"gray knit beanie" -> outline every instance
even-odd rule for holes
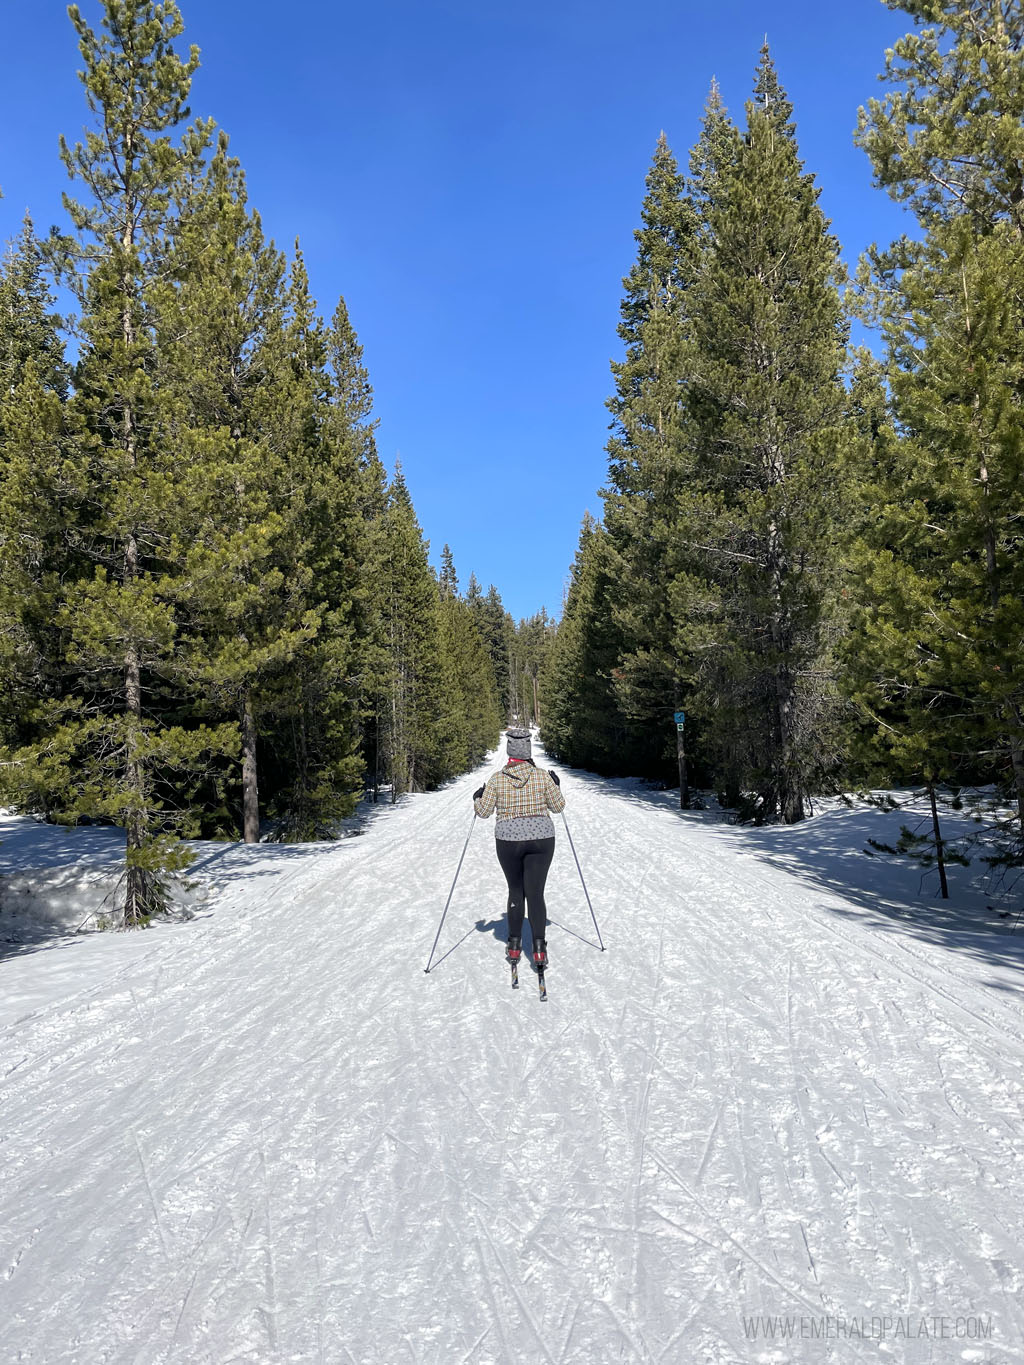
[[[531,735],[529,729],[518,727],[509,727],[506,733],[507,743],[507,754],[509,758],[531,759]]]

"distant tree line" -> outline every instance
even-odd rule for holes
[[[436,576],[400,468],[389,479],[375,448],[371,385],[344,300],[327,323],[319,316],[298,245],[290,259],[266,238],[225,134],[206,121],[190,121],[187,101],[199,54],[178,52],[183,20],[172,0],[105,0],[99,32],[72,6],[92,124],[82,143],[60,149],[81,197],[64,199],[74,232],[38,240],[29,221],[0,268],[0,779],[4,801],[59,822],[109,821],[125,828],[124,922],[141,923],[168,905],[172,880],[189,862],[184,836],[305,839],[329,836],[367,789],[373,799],[430,788],[478,763],[495,744],[510,701],[505,616],[497,595],[461,594],[449,550]],[[70,359],[51,290],[54,277],[69,286],[77,302],[77,353]]]
[[[561,760],[608,772],[677,778],[676,712],[684,712],[686,773],[754,820],[798,821],[813,795],[856,783],[991,786],[1006,819],[1007,859],[1020,861],[1024,828],[1024,58],[1024,12],[997,0],[886,0],[916,23],[886,58],[887,93],[861,110],[856,140],[871,159],[877,184],[916,215],[918,234],[867,254],[848,290],[838,249],[799,154],[791,107],[766,47],[741,127],[733,123],[713,86],[699,139],[682,174],[663,135],[655,151],[621,308],[622,359],[613,365],[612,431],[602,518],[585,517],[561,621],[548,653],[541,686],[543,742]],[[851,315],[877,328],[876,354],[848,345]]]

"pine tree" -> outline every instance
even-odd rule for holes
[[[978,227],[1007,223],[1016,238],[1024,234],[1024,143],[1022,77],[1024,66],[1024,14],[1018,5],[997,0],[885,0],[889,9],[904,12],[925,29],[902,37],[886,55],[886,69],[880,79],[892,87],[882,100],[873,100],[859,113],[857,141],[871,157],[877,181],[896,201],[910,207],[927,229],[962,217]]]
[[[638,258],[625,280],[619,334],[626,347],[625,359],[612,365],[617,392],[608,404],[613,416],[613,435],[609,443],[609,487],[604,492],[607,552],[615,557],[616,570],[610,582],[609,602],[620,635],[616,690],[607,696],[608,706],[590,717],[592,723],[607,731],[600,749],[607,750],[612,732],[622,730],[620,711],[666,737],[683,665],[676,655],[665,580],[675,538],[672,511],[675,486],[684,468],[683,387],[686,370],[688,297],[698,260],[698,218],[688,197],[686,183],[662,133],[647,178],[641,228],[636,231]]]
[[[209,128],[201,123],[171,137],[188,116],[186,100],[199,55],[180,59],[173,45],[184,29],[176,4],[131,0],[104,0],[103,33],[93,32],[74,5],[68,10],[80,40],[86,97],[99,125],[76,147],[61,146],[69,174],[89,187],[90,203],[64,199],[81,244],[67,243],[80,303],[83,344],[67,413],[71,438],[81,452],[88,495],[76,525],[75,554],[90,565],[89,572],[64,583],[56,617],[65,639],[64,663],[81,680],[76,694],[57,699],[36,743],[20,755],[45,799],[56,799],[63,819],[89,814],[115,820],[126,828],[124,922],[137,925],[167,905],[167,878],[188,861],[175,840],[183,821],[165,797],[166,778],[204,766],[228,737],[203,727],[189,730],[156,717],[153,701],[171,674],[176,627],[165,559],[179,476],[161,393],[154,384],[154,290],[165,266],[177,190],[196,171],[208,142]]]
[[[60,333],[61,322],[44,275],[42,254],[28,217],[19,238],[9,249],[0,269],[0,742],[15,746],[23,735],[24,717],[52,684],[53,663],[60,649],[52,623],[58,574],[69,567],[62,560],[63,530],[76,483],[64,443],[64,404],[68,394],[69,374]]]
[[[845,396],[841,380],[847,329],[836,285],[841,274],[836,243],[817,205],[817,190],[799,161],[791,108],[765,47],[743,139],[718,173],[707,203],[707,243],[692,294],[693,357],[687,405],[696,451],[677,499],[677,528],[689,555],[670,587],[677,651],[694,656],[693,708],[708,730],[707,748],[734,783],[755,790],[757,819],[802,819],[806,796],[836,756],[831,732],[833,609],[839,563],[836,536],[842,513]]]
[[[324,830],[353,809],[365,764],[360,753],[361,674],[367,651],[366,624],[366,587],[361,574],[366,538],[363,493],[366,470],[377,459],[373,440],[372,393],[361,350],[343,298],[338,301],[325,341],[327,368],[325,379],[314,364],[308,371],[324,385],[317,398],[318,434],[309,471],[311,490],[307,536],[314,598],[323,603],[323,617],[303,695],[304,721],[295,726],[297,768],[307,776],[292,791],[290,803],[292,825],[300,830]]]
[[[492,583],[484,595],[475,575],[471,574],[467,589],[466,600],[473,614],[473,618],[490,656],[496,682],[499,706],[504,717],[510,717],[512,704],[510,673],[510,652],[511,623],[497,588]]]
[[[442,713],[442,744],[451,776],[479,764],[497,741],[501,720],[497,697],[497,687],[490,655],[478,630],[473,611],[459,593],[457,576],[450,546],[444,545],[439,580],[445,700]]]
[[[927,780],[956,780],[965,774],[997,781],[1016,806],[1016,859],[1024,855],[1024,695],[1020,651],[1024,627],[1024,579],[1020,551],[1024,465],[1021,414],[1021,303],[1024,281],[1024,138],[1021,128],[1024,16],[995,0],[974,0],[955,7],[911,0],[891,5],[932,26],[895,44],[883,78],[896,87],[861,113],[858,140],[872,158],[877,181],[917,214],[925,236],[870,255],[862,270],[866,306],[881,328],[885,346],[885,376],[899,438],[865,481],[865,500],[872,513],[863,538],[864,579],[858,633],[860,701],[882,719],[879,735],[902,769],[913,768]]]
[[[317,317],[302,257],[297,248],[289,299],[290,320],[286,334],[292,419],[287,463],[289,483],[303,488],[301,500],[291,495],[292,523],[290,561],[304,564],[306,579],[303,633],[290,666],[282,673],[273,709],[283,784],[275,799],[281,835],[295,839],[329,835],[339,820],[354,810],[362,767],[356,748],[358,707],[356,619],[360,545],[358,499],[363,407],[348,411],[350,373],[336,370],[339,317],[348,318],[342,301],[330,333]],[[309,623],[315,620],[315,632],[305,635]]]
[[[618,715],[613,694],[613,681],[619,658],[619,638],[608,609],[615,561],[609,551],[606,534],[590,513],[585,513],[561,621],[551,646],[541,682],[541,735],[546,751],[562,762],[602,772],[616,773],[628,771],[629,760],[637,747],[626,723]]]
[[[531,725],[540,725],[543,713],[540,695],[542,677],[547,667],[549,654],[556,629],[555,623],[543,607],[539,612],[528,618],[519,621],[512,634],[510,649],[510,684],[513,714],[523,718]]]
[[[372,799],[376,801],[385,778],[385,738],[383,700],[386,694],[389,663],[382,586],[387,557],[384,527],[388,479],[375,447],[376,420],[372,416],[373,394],[363,354],[344,299],[339,299],[328,334],[328,351],[332,382],[330,427],[354,479],[350,546],[353,552],[351,592],[353,637],[353,654],[350,665],[355,698],[354,723],[362,765]]]
[[[428,789],[451,775],[450,750],[446,752],[443,713],[443,652],[438,586],[428,562],[427,549],[400,466],[392,479],[380,525],[380,550],[374,587],[382,630],[385,667],[376,704],[377,723],[385,773],[390,782],[393,802],[404,792]]]
[[[648,178],[635,265],[626,280],[619,333],[626,345],[626,360],[613,366],[617,392],[609,404],[614,418],[608,489],[604,492],[608,551],[615,559],[609,605],[621,637],[612,703],[603,723],[630,738],[631,753],[621,758],[632,769],[660,775],[673,737],[682,806],[689,804],[682,734],[671,727],[672,713],[688,705],[688,685],[704,646],[700,616],[680,605],[669,589],[692,569],[696,556],[679,521],[679,502],[692,487],[700,448],[687,402],[696,359],[692,319],[694,289],[710,239],[708,220],[723,170],[736,156],[736,134],[713,83],[699,141],[692,154],[690,181],[682,176],[662,134]],[[678,625],[679,610],[686,610],[685,629]]]
[[[304,274],[299,260],[289,286],[281,253],[264,239],[259,218],[247,208],[243,174],[223,135],[203,180],[189,185],[171,258],[174,285],[158,295],[161,376],[171,397],[189,478],[179,503],[176,547],[184,566],[177,590],[183,622],[176,657],[180,679],[238,734],[241,752],[242,833],[247,842],[256,842],[260,831],[259,738],[263,717],[278,712],[282,693],[294,701],[299,690],[284,677],[298,668],[297,655],[317,634],[322,620],[310,597],[311,570],[305,552],[303,520],[308,510],[308,445],[315,440],[314,399],[304,365],[303,329],[310,326]]]
[[[10,243],[0,270],[0,396],[7,399],[24,379],[26,367],[31,361],[42,388],[66,398],[71,377],[61,333],[63,321],[54,310],[55,300],[45,276],[43,253],[30,217],[26,215],[18,241]]]

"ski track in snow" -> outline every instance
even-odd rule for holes
[[[55,956],[41,951],[0,962],[0,982],[30,1006],[5,1012],[0,1030],[0,1361],[61,1365],[226,1365],[286,1362],[430,1365],[597,1362],[1024,1362],[1024,1013],[1020,993],[987,986],[963,957],[872,926],[841,896],[745,850],[743,831],[684,818],[630,786],[566,772],[567,811],[609,952],[600,954],[562,823],[549,885],[550,1000],[540,1003],[531,971],[513,994],[503,960],[504,889],[489,824],[475,830],[431,974],[422,972],[470,819],[469,794],[492,764],[444,790],[374,812],[364,835],[327,846],[235,848],[218,859],[215,912],[188,925],[89,941],[108,956],[107,971],[32,1007],[32,988]],[[909,1318],[991,1317],[990,1338],[840,1335],[837,1320]],[[799,1335],[833,1323],[829,1338],[750,1339],[744,1319],[791,1318]]]

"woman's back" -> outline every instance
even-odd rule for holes
[[[474,802],[477,815],[485,819],[497,811],[496,838],[500,840],[518,840],[554,837],[554,827],[548,812],[564,810],[565,801],[558,785],[547,771],[538,768],[530,761],[513,761],[490,777],[481,796]]]

